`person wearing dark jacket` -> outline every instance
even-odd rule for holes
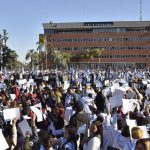
[[[75,114],[71,116],[69,123],[69,125],[77,129],[75,130],[78,131],[79,127],[85,124],[86,124],[86,127],[85,132],[82,136],[81,134],[80,142],[82,146],[82,141],[84,141],[88,136],[88,131],[90,124],[90,118],[88,114],[84,112],[83,111],[83,105],[81,101],[76,99],[78,98],[74,95],[73,96],[73,101],[74,101],[73,105],[73,109],[75,112]]]
[[[104,111],[106,107],[105,108],[106,104],[106,99],[104,95],[103,95],[101,91],[99,92],[98,92],[96,97],[94,101],[98,111],[98,113],[104,113]]]
[[[47,106],[48,111],[47,109],[48,116],[50,123],[49,129],[51,134],[56,137],[58,138],[63,135],[64,122],[63,113],[62,109],[57,107],[57,106],[51,111],[52,110],[48,107]]]

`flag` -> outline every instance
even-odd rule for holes
[[[38,50],[41,52],[44,52],[45,50],[45,45],[39,45],[37,49]]]
[[[44,52],[45,51],[45,47],[47,43],[46,42],[46,38],[44,34],[40,34],[39,37],[39,42],[37,42],[38,46],[37,50],[41,51],[39,52]]]
[[[45,35],[44,34],[40,34],[39,37],[39,44],[42,45],[43,44],[44,45],[46,41]]]

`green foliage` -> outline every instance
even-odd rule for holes
[[[29,50],[26,55],[25,58],[27,60],[31,59],[33,56],[33,54],[34,50],[32,49],[33,50]]]
[[[17,60],[18,56],[15,50],[10,49],[7,45],[8,35],[7,31],[4,29],[2,33],[1,35],[0,33],[0,50],[1,48],[0,61],[1,62],[0,65],[2,70],[5,66],[6,69],[13,69],[11,68],[16,69],[18,66],[18,62]]]
[[[52,49],[51,56],[53,61],[57,66],[58,67],[66,68],[67,67],[67,63],[70,61],[71,57],[70,53],[63,52],[56,49],[54,49],[53,51]]]
[[[84,51],[81,55],[82,58],[87,58],[88,60],[93,59],[96,57],[99,57],[101,55],[104,50],[102,49],[88,49]]]
[[[104,51],[104,49],[100,49],[96,48],[98,49],[85,49],[87,50],[80,52],[82,53],[75,54],[77,55],[72,58],[75,58],[75,62],[76,61],[86,58],[88,62],[86,63],[88,63],[88,67],[89,67],[89,63],[91,59],[92,61],[95,57],[96,58],[100,57],[100,54],[101,56]]]
[[[39,59],[40,55],[36,50],[35,52],[32,48],[32,50],[29,50],[26,55],[25,58],[26,60],[30,60],[29,63],[31,68],[31,70],[34,65],[38,65],[39,63]]]
[[[10,69],[15,68],[17,64],[17,58],[18,56],[15,50],[12,50],[6,46],[3,48],[2,58],[0,59],[2,59],[2,63],[3,67],[6,67]]]

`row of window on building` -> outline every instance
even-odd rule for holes
[[[135,67],[146,67],[146,63],[129,63],[123,62],[121,63],[89,63],[91,64],[83,63],[72,63],[68,64],[68,67],[71,68],[85,68],[83,69],[88,68],[93,68],[97,69],[99,67],[126,67],[124,66],[129,67],[135,66],[133,67],[137,66]]]
[[[129,32],[150,32],[150,28],[145,28],[147,27],[140,29],[142,28],[126,28],[120,27],[122,28],[117,28],[113,27],[115,28],[94,28],[88,29],[90,28],[86,29],[81,29],[83,28],[79,29],[64,29],[66,30],[58,29],[46,29],[44,30],[45,34],[71,34],[86,33],[114,33]]]
[[[150,50],[150,46],[111,46],[107,47],[103,46],[101,47],[60,47],[62,48],[56,47],[55,48],[53,47],[55,49],[56,49],[64,51],[77,50],[81,51],[82,50],[93,49],[97,49],[112,50]],[[49,46],[49,50],[53,49],[50,47]]]
[[[113,37],[115,38],[108,37],[110,38],[106,37],[104,38],[71,38],[73,39],[69,38],[57,39],[49,39],[49,42],[64,42],[62,43],[67,42],[110,42],[117,41],[115,42],[120,41],[135,41],[133,42],[140,41],[150,41],[150,37]]]
[[[150,56],[150,55],[100,55],[100,58],[149,58]],[[98,58],[98,57],[97,56],[97,58]]]
[[[113,22],[86,22],[85,21],[84,26],[113,26],[114,25]]]
[[[106,32],[110,33],[114,33],[127,32],[149,32],[150,30],[147,28],[142,28],[144,29],[138,28],[100,28],[96,29],[93,29],[93,33],[108,33]]]
[[[131,55],[101,55],[94,58],[100,58],[98,57],[103,58],[150,58],[150,55],[133,55],[129,54]]]
[[[46,34],[73,34],[86,33],[93,33],[93,30],[92,29],[88,29],[76,30],[60,30],[52,29],[54,30],[50,29],[45,29],[44,32]]]

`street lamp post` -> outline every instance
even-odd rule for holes
[[[2,52],[3,42],[2,35],[0,33],[0,71],[2,71]]]
[[[48,57],[47,59],[48,55],[48,48],[47,35],[45,35],[45,56],[46,54],[45,59],[46,63],[45,64],[45,70],[47,70],[48,66]]]
[[[99,50],[99,61],[98,68],[100,72],[100,51],[102,50]]]
[[[6,46],[6,43],[8,39],[7,34],[8,36],[8,34],[4,28],[3,33],[3,39],[4,43],[3,41],[4,46]]]
[[[7,37],[8,34],[4,28],[3,32],[3,36],[1,33],[0,36],[0,71],[2,71],[2,61],[3,59],[2,58],[3,48],[6,47],[6,43],[8,39],[8,35]]]

